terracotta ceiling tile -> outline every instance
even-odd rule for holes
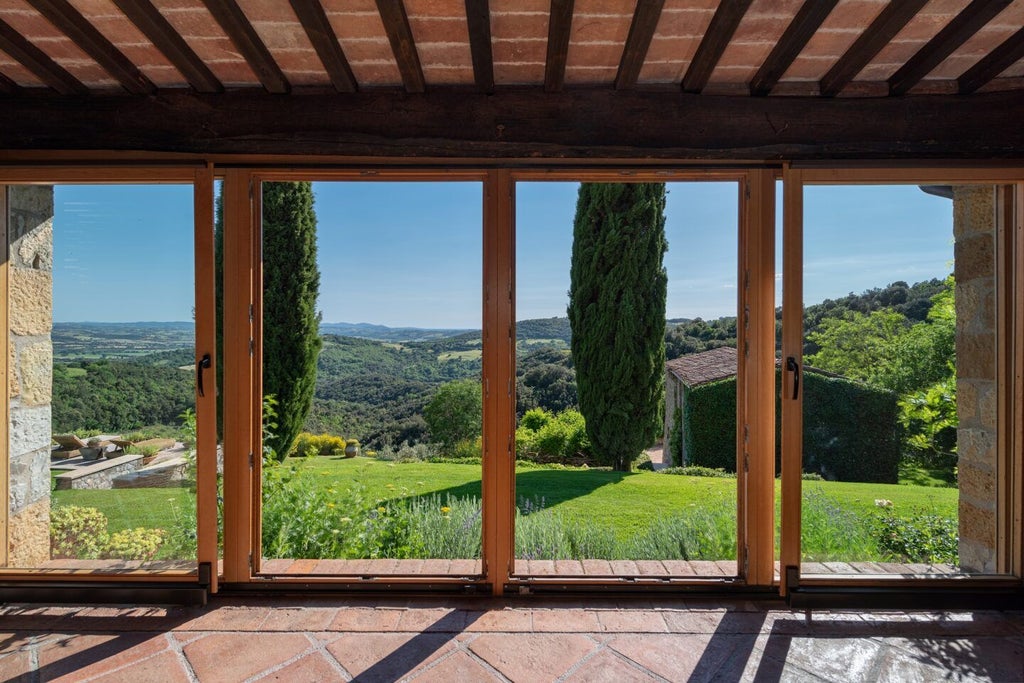
[[[432,43],[417,43],[417,51],[424,67],[428,65],[442,67],[472,67],[472,61],[469,43]]]
[[[636,6],[636,0],[575,0],[574,5],[574,15],[594,15],[617,16],[627,15],[631,18]]]
[[[371,38],[373,39],[355,39],[342,41],[343,50],[350,63],[382,61],[393,61],[393,52],[389,42],[385,39]]]
[[[492,39],[540,38],[547,39],[549,13],[512,13],[496,14],[492,12],[491,19]]]
[[[457,17],[465,21],[465,0],[404,0],[404,4],[407,14],[410,18],[414,16],[423,17]]]
[[[34,74],[4,52],[0,51],[0,73],[2,73],[19,85],[28,88],[37,88],[46,87],[44,83],[37,78]]]
[[[496,83],[500,85],[535,84],[543,83],[545,75],[545,62],[535,63],[500,63],[496,61],[494,65]]]
[[[574,67],[566,66],[565,78],[566,82],[581,85],[603,85],[612,83],[616,77],[618,69],[617,66],[611,67]]]
[[[653,62],[647,61],[642,67],[637,81],[646,84],[673,83],[677,83],[681,82],[685,71],[684,64],[673,62]]]
[[[372,12],[337,12],[327,11],[326,13],[333,29],[339,40],[363,38],[378,38],[386,40],[387,38],[379,13],[374,9]]]
[[[1016,0],[966,42],[928,75],[928,79],[948,80],[957,78],[1017,31],[1024,25],[1024,0]]]
[[[1022,59],[1002,73],[999,78],[1011,78],[1024,77],[1024,59]]]
[[[467,85],[475,82],[475,74],[472,67],[454,67],[424,66],[423,69],[425,79],[428,85]]]
[[[656,37],[703,35],[714,16],[714,10],[696,9],[666,9],[670,1],[667,0],[655,32]]]
[[[490,0],[489,6],[492,16],[497,13],[507,13],[511,12],[520,13],[542,13],[546,15],[550,14],[550,0]]]
[[[422,42],[449,43],[469,43],[468,25],[465,18],[435,18],[419,16],[410,16],[409,21],[417,46]]]
[[[520,63],[538,62],[544,64],[546,60],[547,50],[547,40],[493,40],[492,51],[495,64],[506,65]]]
[[[210,13],[201,0],[152,0],[154,5],[174,28],[185,37],[190,47],[224,85],[230,87],[257,87],[261,84],[247,63]]]
[[[369,87],[402,86],[402,78],[396,63],[393,59],[389,61],[367,62],[356,63],[349,62],[358,83],[361,88]]]

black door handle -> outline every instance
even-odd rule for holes
[[[196,365],[197,381],[197,388],[199,396],[201,397],[205,395],[204,388],[204,370],[211,367],[212,362],[210,354],[204,354],[201,359],[197,361]]]
[[[793,373],[793,384],[792,399],[796,400],[799,394],[800,374],[800,368],[795,358],[791,356],[786,358],[786,369]]]

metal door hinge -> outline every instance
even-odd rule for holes
[[[249,454],[249,463],[250,469],[253,469],[255,460],[253,451],[252,453],[251,451]]]

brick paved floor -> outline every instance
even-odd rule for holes
[[[46,607],[10,605],[0,608],[0,681],[124,681],[128,682],[345,681],[609,681],[901,681],[977,680],[1024,681],[1024,612],[814,612],[809,620],[804,613],[746,602],[561,600],[378,599],[217,599],[208,608],[156,607]]]

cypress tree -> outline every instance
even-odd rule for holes
[[[658,421],[664,394],[664,347],[667,277],[662,260],[667,247],[664,231],[665,185],[661,184],[582,183],[579,190],[574,227],[568,314],[572,333],[571,346],[576,375],[579,405],[595,455],[621,471],[628,471],[634,459],[652,442],[660,429]]]
[[[320,279],[317,266],[316,223],[311,182],[275,182],[263,184],[263,237],[263,392],[277,400],[277,428],[270,444],[279,459],[286,457],[305,421],[311,407],[316,377],[316,366],[321,344],[319,329],[320,317],[316,310]]]

